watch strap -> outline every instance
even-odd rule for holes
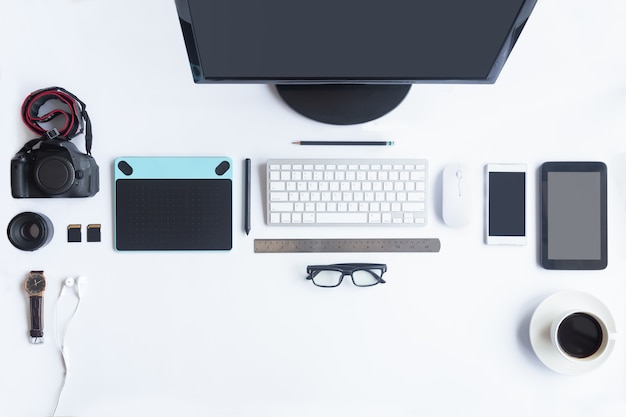
[[[31,343],[36,344],[43,343],[43,295],[31,295],[30,298],[30,311],[31,327],[30,331]]]

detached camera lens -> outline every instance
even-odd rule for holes
[[[33,251],[39,249],[49,243],[53,235],[53,226],[49,218],[41,214],[30,212],[24,212],[15,216],[10,222],[7,229],[7,234],[10,241],[17,249],[28,251]]]

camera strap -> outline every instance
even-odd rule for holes
[[[35,138],[27,142],[17,153],[17,155],[26,154],[28,153],[43,141],[56,138],[60,140],[65,140],[69,141],[69,139],[60,136],[60,134],[56,128],[54,128],[44,133],[42,137]]]
[[[24,101],[22,107],[21,114],[23,122],[34,132],[43,136],[28,142],[21,151],[28,151],[41,141],[54,138],[70,140],[83,132],[85,133],[85,145],[86,153],[91,155],[92,137],[91,123],[86,108],[86,104],[73,94],[61,87],[50,87],[32,92]],[[62,116],[65,120],[64,126],[59,129],[47,129],[41,126],[42,123],[48,122],[58,117]],[[56,100],[65,105],[60,108],[56,107],[41,116],[39,113],[41,107],[50,100]]]

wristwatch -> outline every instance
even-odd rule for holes
[[[40,344],[44,342],[43,335],[43,295],[46,285],[45,277],[43,271],[30,271],[24,285],[30,300],[30,342],[33,344]]]

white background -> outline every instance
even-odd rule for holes
[[[337,127],[310,121],[291,111],[268,85],[193,85],[173,0],[3,0],[0,4],[0,123],[2,134],[1,160],[7,166],[0,184],[0,223],[5,224],[17,213],[34,210],[50,217],[56,229],[52,243],[36,252],[22,252],[0,238],[0,414],[13,417],[50,415],[62,379],[63,367],[53,338],[55,305],[64,278],[81,274],[88,277],[79,311],[67,336],[71,372],[57,415],[76,416],[434,416],[626,416],[626,342],[620,340],[608,361],[599,369],[581,376],[562,376],[543,365],[529,346],[528,328],[532,312],[546,296],[563,289],[583,290],[600,298],[613,313],[620,333],[626,333],[625,307],[626,231],[626,3],[621,0],[566,0],[539,1],[496,85],[415,85],[402,105],[383,119],[357,126]],[[430,160],[430,222],[424,228],[272,228],[264,225],[264,161],[271,157],[422,157]],[[117,156],[229,156],[234,160],[233,205],[233,250],[227,253],[118,253],[113,250],[112,160]],[[12,199],[8,161],[33,134],[20,121],[21,102],[31,91],[55,85],[65,87],[87,103],[94,130],[93,154],[100,166],[101,191],[90,199]],[[609,267],[602,271],[546,271],[538,265],[537,168],[547,160],[603,160],[609,167]],[[527,163],[527,245],[522,247],[488,246],[483,243],[483,166],[490,161]],[[442,250],[435,254],[253,254],[253,239],[276,237],[440,237]],[[441,221],[441,171],[447,163],[460,160],[470,166],[474,177],[473,222],[465,228],[449,228]],[[386,284],[364,289],[347,283],[332,290],[316,288],[304,278],[308,263],[387,262]],[[44,269],[49,281],[45,301],[46,344],[28,344],[27,299],[21,286],[29,270]],[[299,139],[395,140],[396,146],[386,149],[297,147],[289,143]],[[246,156],[253,159],[252,232],[246,237],[242,223],[242,166]],[[90,223],[102,223],[102,243],[85,243],[85,226]],[[67,224],[83,224],[83,242],[69,244],[65,236]],[[75,300],[66,292],[60,311],[67,311]]]

